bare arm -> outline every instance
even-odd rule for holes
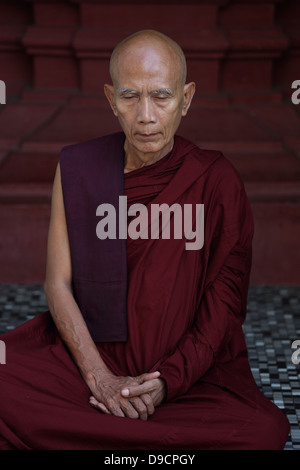
[[[72,293],[72,271],[70,250],[64,208],[59,165],[58,165],[55,177],[53,188],[51,214],[48,238],[46,278],[44,286],[50,311],[57,328],[63,340],[69,349],[75,362],[79,368],[84,380],[88,382],[91,380],[93,374],[99,372],[108,372],[107,368],[100,356],[87,328],[84,320]]]
[[[144,419],[155,410],[150,399],[145,396],[143,400],[139,398],[134,401],[123,398],[120,393],[121,388],[130,384],[138,384],[136,380],[130,377],[116,377],[107,367],[102,359],[94,342],[91,337],[83,317],[72,293],[72,270],[70,250],[65,214],[61,182],[60,169],[58,165],[54,181],[52,198],[51,214],[48,239],[46,277],[44,287],[51,315],[62,339],[68,348],[84,379],[92,393],[111,413],[119,416],[140,417]],[[156,373],[144,374],[146,379],[157,377]]]

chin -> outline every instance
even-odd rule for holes
[[[160,146],[152,145],[146,145],[142,147],[141,147],[140,151],[143,153],[148,154],[158,153],[163,150],[162,149]]]
[[[138,151],[142,153],[148,154],[149,153],[158,153],[162,151],[163,151],[164,147],[165,147],[164,143],[158,142],[149,142],[145,143],[137,142],[135,146]]]

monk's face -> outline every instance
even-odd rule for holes
[[[183,75],[180,69],[180,62],[168,48],[140,44],[139,46],[129,48],[120,54],[114,66],[114,87],[105,85],[105,92],[126,136],[126,145],[129,152],[137,152],[143,160],[168,153],[172,149],[174,135],[180,123],[182,117],[186,114],[194,92],[194,84],[183,85]]]

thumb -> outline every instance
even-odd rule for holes
[[[142,383],[146,381],[152,380],[159,377],[160,376],[160,372],[159,371],[155,371],[153,372],[147,373],[141,374],[141,375],[137,377],[141,382]]]
[[[138,380],[139,384],[138,386],[126,387],[121,390],[121,395],[125,397],[132,396],[133,393],[135,397],[141,394],[144,387],[141,385],[143,384],[159,377],[160,376],[160,372],[159,371],[155,371],[153,372],[141,374],[140,376],[135,377],[135,378],[137,382]]]

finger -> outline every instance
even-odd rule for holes
[[[130,397],[139,396],[143,394],[152,392],[156,387],[157,383],[156,379],[152,379],[154,380],[149,380],[140,385],[127,387],[121,390],[121,395],[124,397]]]
[[[136,410],[130,403],[129,401],[124,401],[120,406],[121,409],[123,413],[123,416],[125,416],[129,417],[133,419],[137,419],[139,418],[139,414]],[[91,396],[89,400],[90,404],[95,408],[105,413],[110,415],[115,413],[110,412],[106,406],[102,403],[97,400],[94,396]]]
[[[160,376],[160,372],[159,371],[155,371],[150,373],[145,373],[137,377],[137,379],[142,379],[142,383],[146,381],[152,380],[159,377]]]
[[[135,403],[127,400],[123,400],[125,401],[121,404],[121,407],[123,411],[126,416],[132,419],[138,419],[140,418],[141,408],[135,405]]]
[[[148,394],[144,394],[140,396],[141,399],[144,403],[147,408],[147,412],[148,416],[150,416],[154,413],[155,409],[153,401],[150,395]]]
[[[146,405],[142,399],[140,398],[135,397],[131,399],[130,402],[133,406],[135,409],[137,413],[139,418],[144,421],[147,421],[148,417],[148,410]]]
[[[125,415],[120,406],[120,403],[116,402],[113,398],[109,397],[111,398],[107,399],[107,403],[106,406],[111,413],[112,414],[115,416],[121,417],[125,417]]]
[[[94,396],[90,397],[89,402],[91,405],[93,407],[107,414],[111,414],[110,412],[103,403],[98,402],[95,398],[96,397],[92,397]]]
[[[159,371],[155,371],[150,373],[145,373],[138,376],[134,378],[133,379],[140,385],[146,381],[152,380],[159,377],[160,376],[160,372]]]
[[[100,403],[94,396],[90,396],[89,400],[90,404],[97,405]]]

